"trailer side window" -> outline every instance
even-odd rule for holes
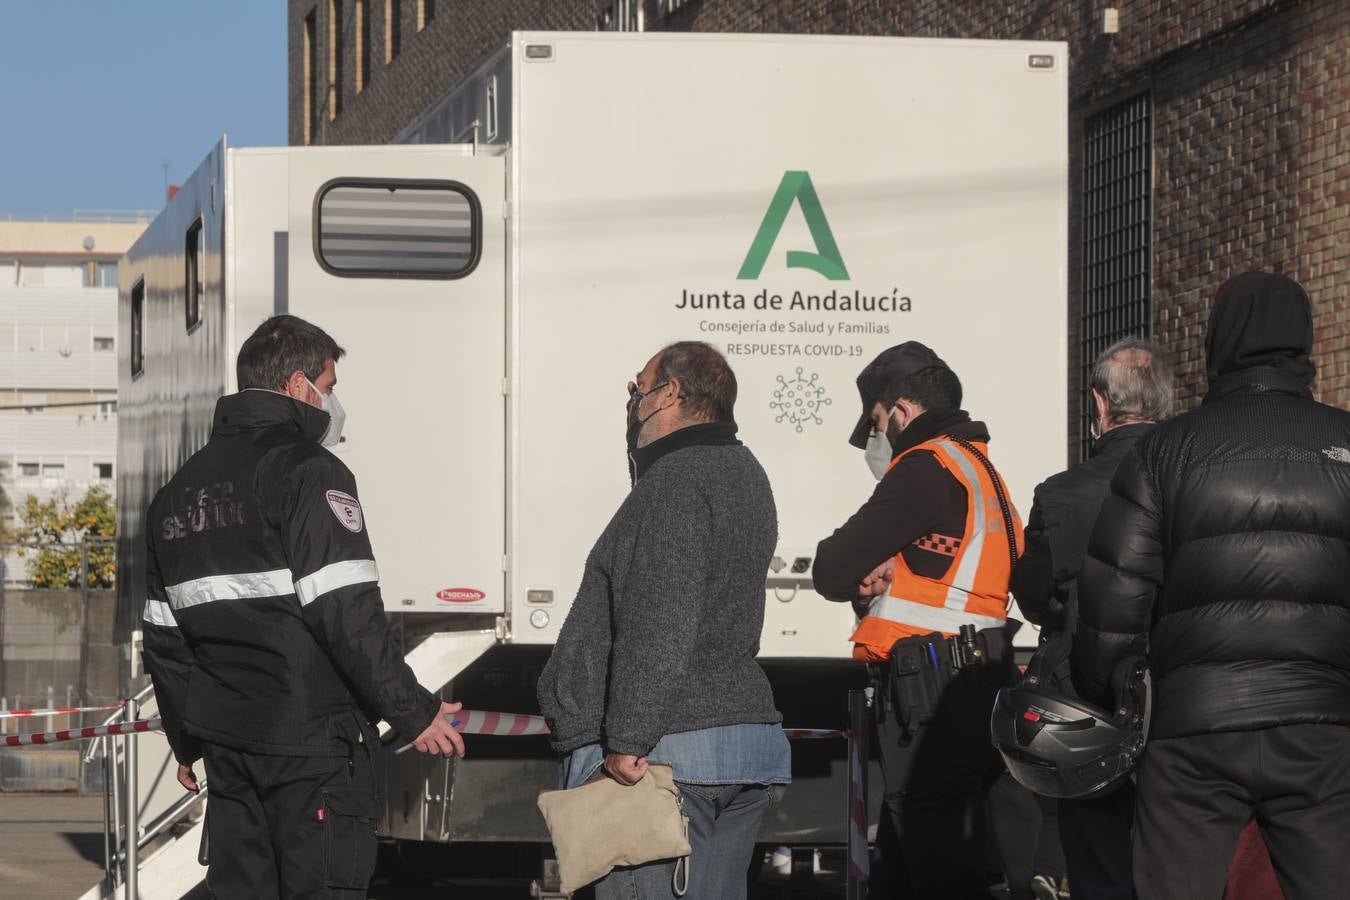
[[[145,290],[145,283],[143,278],[132,288],[131,299],[130,369],[133,378],[142,374],[144,368],[143,345],[143,313]]]
[[[186,328],[189,333],[201,322],[201,299],[204,292],[204,273],[202,262],[204,255],[204,234],[202,218],[198,218],[187,231],[185,249],[185,288],[186,310]]]
[[[477,264],[481,249],[481,205],[471,189],[459,182],[356,178],[333,180],[320,188],[315,204],[314,245],[317,260],[328,273],[343,277],[451,279],[467,276]]]
[[[485,135],[485,140],[490,143],[498,138],[498,100],[497,77],[493,75],[487,83],[485,97],[485,116],[486,120]]]

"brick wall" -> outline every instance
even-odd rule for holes
[[[435,12],[420,33],[417,28],[418,0],[367,0],[370,54],[368,83],[359,94],[356,90],[355,39],[356,0],[289,0],[288,13],[288,142],[304,144],[303,22],[312,13],[316,21],[319,101],[322,105],[329,96],[326,65],[329,11],[334,4],[341,8],[343,47],[338,113],[331,122],[325,107],[318,118],[314,144],[385,144],[478,64],[487,54],[505,44],[511,30],[585,30],[595,28],[596,4],[591,0],[438,0],[430,5]],[[386,7],[398,18],[399,51],[390,63],[386,62]]]
[[[1181,407],[1196,404],[1205,387],[1202,338],[1213,293],[1226,276],[1248,268],[1281,269],[1305,284],[1315,304],[1322,399],[1340,406],[1350,405],[1350,306],[1345,287],[1350,271],[1350,71],[1350,4],[1336,0],[1152,0],[1116,5],[1120,12],[1119,34],[1100,34],[1102,0],[1005,0],[999,3],[930,0],[687,0],[668,15],[661,0],[646,0],[647,30],[823,33],[1068,41],[1071,61],[1070,177],[1069,372],[1071,454],[1078,452],[1080,264],[1079,212],[1082,117],[1120,98],[1145,89],[1153,98],[1154,139],[1152,300],[1154,335],[1177,357]],[[336,123],[320,122],[319,143],[386,142],[515,28],[593,29],[601,2],[442,1],[424,35],[408,24],[417,0],[403,0],[403,55],[388,68],[378,53],[369,88],[359,96],[345,88],[346,106]],[[328,0],[291,0],[291,142],[300,142],[299,22],[312,7],[323,18]],[[384,0],[369,0],[378,31],[371,44],[381,47]]]

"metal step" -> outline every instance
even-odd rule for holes
[[[139,900],[179,900],[205,879],[206,869],[198,860],[198,852],[202,838],[204,818],[174,840],[169,841],[141,863],[138,890]],[[124,900],[126,894],[125,885],[121,885],[113,892],[108,891],[105,883],[101,883],[82,895],[81,900]]]

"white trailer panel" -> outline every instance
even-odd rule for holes
[[[792,566],[864,501],[873,485],[860,453],[845,443],[861,408],[853,379],[881,349],[912,338],[933,346],[963,378],[967,410],[991,425],[993,454],[1025,515],[1035,482],[1064,464],[1066,441],[1067,56],[1064,44],[865,38],[572,34],[519,34],[513,38],[512,230],[519,254],[513,293],[511,552],[512,635],[522,643],[554,640],[591,544],[628,488],[623,449],[624,384],[661,344],[680,339],[705,339],[724,349],[738,377],[740,435],[766,466],[778,501],[784,570],[767,608],[763,655],[789,657],[848,656],[851,611],[797,588]],[[821,210],[814,236],[803,213],[806,191],[785,195],[790,204],[777,235],[766,215],[777,192],[802,184],[806,172]],[[794,252],[823,254],[831,237],[845,273],[794,266]],[[530,592],[552,591],[556,602],[543,628],[531,624]],[[760,269],[746,261],[762,227],[772,246]]]

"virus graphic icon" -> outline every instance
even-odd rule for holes
[[[781,375],[777,376],[778,386],[774,391],[774,400],[770,402],[770,407],[779,411],[775,421],[779,423],[785,422],[794,426],[797,433],[801,433],[806,423],[824,424],[820,414],[824,406],[831,404],[831,399],[825,396],[825,388],[818,384],[819,373],[812,373],[808,378],[799,366],[794,377],[790,379]]]

